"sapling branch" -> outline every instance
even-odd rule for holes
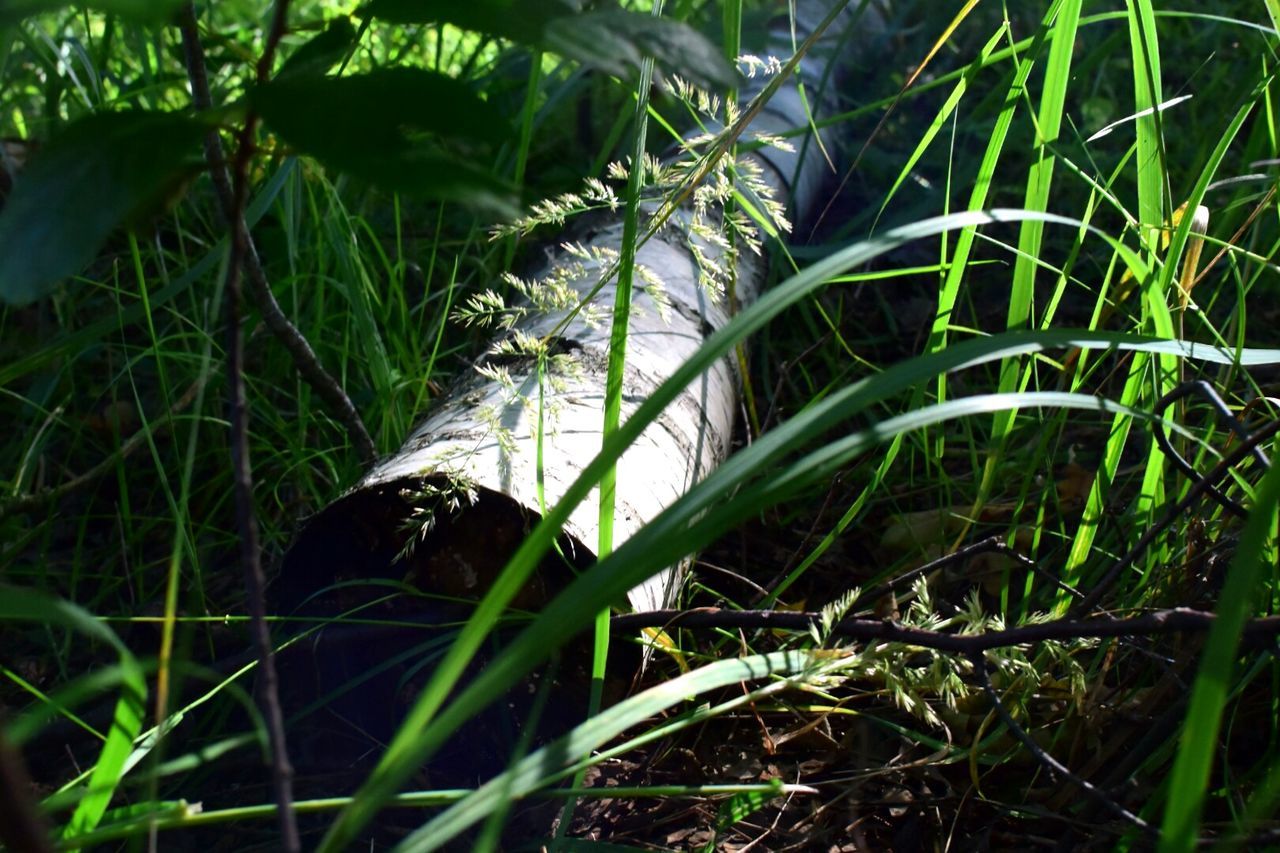
[[[1202,397],[1237,438],[1248,442],[1249,432],[1233,414],[1225,401],[1209,383],[1203,380],[1195,380],[1181,384],[1156,403],[1152,413],[1161,418],[1173,404],[1193,393]],[[1166,457],[1190,479],[1199,481],[1200,475],[1187,459],[1176,449],[1161,424],[1157,422],[1154,427],[1154,434],[1157,444]],[[1207,494],[1227,511],[1239,518],[1245,518],[1248,512],[1240,503],[1229,497],[1210,482],[1205,487]],[[1269,460],[1260,447],[1254,442],[1252,456],[1264,467],[1270,466]]]
[[[345,429],[364,463],[371,464],[377,457],[376,447],[356,408],[337,380],[324,368],[310,344],[282,310],[272,291],[254,241],[241,212],[238,218],[233,216],[235,198],[218,129],[212,127],[205,135],[205,156],[214,189],[226,223],[234,223],[244,247],[242,254],[250,292],[266,326],[291,355],[296,370],[321,398]],[[193,6],[189,3],[181,13],[179,23],[193,102],[197,109],[205,111],[213,108],[212,95],[205,68],[205,54]]]
[[[242,271],[253,244],[242,216],[247,195],[248,174],[258,116],[250,109],[240,130],[231,175],[231,203],[226,211],[231,233],[226,285],[228,301],[227,342],[232,456],[236,518],[253,639],[259,655],[260,701],[270,745],[272,780],[281,835],[281,849],[293,853],[301,849],[292,795],[292,767],[289,761],[270,632],[266,621],[265,584],[253,498],[253,487],[249,453],[247,393],[244,372],[244,353]],[[269,75],[277,48],[286,28],[289,0],[276,0],[271,27],[257,68],[258,83],[264,82]],[[184,14],[184,39],[199,47],[195,31],[194,6],[189,3]],[[222,169],[217,163],[211,163],[215,174]],[[203,73],[203,63],[190,63]],[[188,59],[194,56],[188,45]],[[185,38],[189,30],[194,38]]]

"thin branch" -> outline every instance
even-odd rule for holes
[[[1204,632],[1210,629],[1217,617],[1212,613],[1183,608],[1156,611],[1128,618],[1063,619],[978,634],[957,634],[913,628],[890,620],[851,617],[835,624],[832,635],[854,640],[895,642],[969,656],[1002,647],[1085,638],[1106,638]],[[685,611],[662,610],[614,616],[610,626],[616,631],[631,631],[648,627],[772,629],[808,631],[811,625],[821,625],[821,614],[816,612],[762,611],[738,611],[705,608]],[[1246,621],[1243,631],[1245,637],[1255,641],[1280,635],[1280,615]]]
[[[292,794],[293,769],[289,761],[283,717],[278,695],[278,683],[270,634],[266,620],[265,585],[254,506],[249,442],[247,393],[244,372],[244,352],[242,272],[253,243],[242,218],[247,196],[248,173],[259,116],[250,108],[240,131],[231,176],[231,200],[226,217],[231,226],[231,243],[226,282],[228,301],[228,375],[230,382],[231,444],[236,518],[253,640],[259,654],[259,698],[271,749],[271,772],[281,836],[281,848],[288,853],[297,853],[301,848]],[[273,21],[256,70],[259,84],[268,79],[277,48],[287,26],[288,0],[276,0]],[[204,71],[193,3],[186,4],[182,28],[189,61],[201,79]],[[210,157],[213,174],[222,172],[220,157]],[[206,155],[211,153],[208,139]]]
[[[1075,603],[1068,613],[1078,616],[1095,608],[1106,592],[1124,569],[1132,566],[1137,557],[1145,551],[1166,529],[1183,516],[1187,510],[1247,456],[1252,454],[1262,443],[1280,432],[1280,419],[1269,423],[1245,439],[1230,452],[1207,474],[1197,479],[1184,497],[1175,503],[1158,523],[1147,529],[1133,546],[1110,566],[1087,596]]]
[[[1204,380],[1194,380],[1183,383],[1156,402],[1152,414],[1158,419],[1162,419],[1169,408],[1180,399],[1195,394],[1203,398],[1237,438],[1246,441],[1250,440],[1250,433],[1240,420],[1236,418],[1225,401],[1211,384]],[[1153,433],[1160,451],[1190,480],[1197,481],[1201,479],[1199,472],[1174,446],[1162,424],[1157,420],[1153,425]],[[1228,496],[1212,484],[1206,484],[1206,493],[1226,510],[1239,518],[1246,518],[1249,512],[1238,502]],[[1252,455],[1264,469],[1270,466],[1270,460],[1255,442],[1252,446]]]
[[[250,293],[269,330],[291,355],[296,370],[320,397],[347,431],[363,462],[369,464],[377,460],[376,447],[355,406],[335,378],[326,371],[308,341],[283,312],[272,291],[255,244],[244,220],[242,208],[236,215],[235,193],[227,171],[222,143],[217,128],[211,128],[205,135],[205,155],[211,179],[225,220],[229,225],[234,222],[243,245],[242,256]],[[205,55],[193,6],[189,4],[181,14],[179,23],[193,102],[197,109],[204,111],[213,108],[212,95],[205,67]]]
[[[1157,830],[1137,815],[1126,809],[1094,784],[1075,774],[1037,744],[1013,718],[1002,702],[990,679],[985,657],[979,652],[971,657],[983,690],[992,703],[997,714],[1010,733],[1052,774],[1065,778],[1088,793],[1115,815],[1149,834],[1158,835]]]

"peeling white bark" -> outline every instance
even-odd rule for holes
[[[399,452],[379,464],[353,489],[354,493],[446,474],[466,479],[487,493],[504,496],[531,514],[537,514],[538,378],[531,365],[508,366],[519,395],[476,373],[466,380],[416,428]],[[733,360],[725,358],[688,388],[618,461],[615,543],[621,543],[684,493],[723,460],[728,452],[738,405],[739,378]],[[706,336],[729,321],[728,306],[714,302],[699,284],[698,266],[688,244],[689,211],[679,211],[660,232],[637,251],[636,261],[661,279],[673,310],[664,321],[650,296],[637,287],[629,328],[622,416],[624,420],[703,343]],[[553,506],[600,448],[610,327],[592,328],[579,317],[560,333],[559,350],[570,353],[579,369],[559,390],[545,389],[545,405],[554,410],[542,439],[545,501]],[[754,154],[775,194],[801,218],[814,206],[831,172],[818,145],[795,138],[795,153],[768,147]],[[877,12],[853,0],[797,69],[816,118],[830,111],[834,98],[820,93],[829,62],[851,45],[864,45],[881,27]],[[759,133],[776,134],[808,125],[810,117],[794,80],[789,80],[751,122],[743,140]],[[676,565],[629,593],[635,609],[659,609],[672,603],[683,569]],[[585,552],[592,551],[597,539],[598,491],[575,510],[565,530]],[[736,297],[743,306],[756,299],[767,267],[764,260],[744,250],[736,265]],[[795,44],[802,42],[826,16],[835,0],[799,0],[796,6]],[[517,328],[539,338],[550,334],[564,317],[560,314],[528,316]],[[792,53],[792,33],[785,18],[771,31],[770,54],[785,58]],[[617,251],[621,243],[621,223],[605,226],[583,243]],[[498,412],[505,439],[476,415],[486,405]],[[764,79],[749,80],[740,97],[744,105],[765,86]],[[597,269],[572,284],[583,296],[597,284]],[[595,297],[598,305],[612,306],[616,285],[610,282]],[[726,261],[714,246],[701,246],[717,263]]]
[[[398,453],[372,470],[359,487],[429,476],[442,470],[509,498],[535,513],[538,507],[536,459],[539,392],[536,372],[511,370],[519,391],[514,400],[505,387],[476,374],[421,424]],[[643,432],[618,461],[615,538],[624,541],[722,461],[728,452],[737,403],[738,376],[728,359],[719,362]],[[637,293],[629,329],[622,409],[623,419],[700,347],[706,334],[729,321],[725,305],[712,303],[699,285],[697,267],[680,234],[662,234],[638,249],[636,261],[661,277],[673,310],[664,322],[649,295]],[[560,498],[600,447],[610,327],[592,328],[577,318],[560,334],[561,349],[569,349],[577,369],[558,390],[546,389],[545,405],[555,412],[545,419],[548,431],[543,437],[544,487],[548,506]],[[565,531],[589,551],[597,539],[598,490],[574,511]],[[674,589],[674,574],[669,571],[631,592],[632,606],[647,609],[666,606]],[[738,293],[747,300],[754,299],[763,266],[754,258],[739,264]],[[518,327],[537,338],[552,333],[564,314],[532,316]],[[511,439],[501,442],[490,425],[477,422],[476,409],[491,405]],[[589,243],[617,249],[621,238],[621,226],[601,230]],[[612,304],[616,285],[607,284],[596,297],[605,305]],[[598,280],[593,275],[573,283],[584,296]]]

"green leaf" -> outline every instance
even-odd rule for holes
[[[73,604],[34,590],[0,584],[0,621],[26,621],[67,628],[108,644],[117,651],[123,683],[111,725],[97,762],[89,774],[88,787],[63,831],[63,838],[70,838],[90,831],[99,823],[127,768],[126,763],[132,751],[134,738],[140,733],[145,708],[146,684],[142,669],[132,654],[113,631],[86,611]]]
[[[782,793],[782,783],[780,779],[774,778],[770,780],[771,791],[767,790],[746,791],[735,794],[723,803],[719,809],[716,822],[717,832],[724,832],[762,808],[770,801]]]
[[[504,209],[508,189],[489,172],[440,147],[438,139],[463,140],[469,142],[498,143],[506,139],[511,129],[503,116],[462,82],[423,69],[391,68],[342,78],[295,75],[276,80],[253,91],[251,101],[269,127],[291,145],[337,169],[387,189],[440,198],[455,199]]]
[[[275,75],[276,81],[295,76],[315,75],[320,76],[326,74],[331,68],[345,57],[357,39],[357,32],[348,16],[333,19],[324,30],[306,42],[294,52]]]
[[[695,83],[713,88],[735,86],[738,75],[716,46],[692,28],[675,20],[619,9],[585,13],[583,0],[478,0],[461,4],[452,0],[374,0],[364,8],[365,14],[387,21],[401,23],[424,23],[443,22],[544,49],[626,79],[638,75],[641,61],[646,56]]]
[[[503,114],[476,95],[467,85],[452,78],[423,69],[397,67],[344,77],[316,77],[296,76],[276,80],[253,91],[252,103],[267,123],[293,145],[320,151],[380,152],[410,145],[416,134],[433,133],[449,137],[498,143],[510,136],[510,127]]]
[[[54,336],[35,351],[25,356],[0,365],[0,386],[8,385],[58,359],[68,358],[92,348],[105,337],[145,318],[148,310],[154,310],[169,303],[185,292],[215,269],[226,254],[230,240],[225,236],[197,258],[193,258],[189,268],[172,282],[150,294],[147,303],[138,301],[121,308],[118,312],[110,312],[78,328]],[[252,229],[270,209],[295,170],[297,160],[287,159],[248,203],[245,214],[246,223]]]
[[[145,23],[164,23],[178,9],[182,6],[183,0],[81,0],[77,5],[106,13],[116,14],[134,21]],[[0,26],[14,23],[28,16],[51,11],[70,5],[69,0],[0,0]]]
[[[199,143],[205,127],[191,118],[169,113],[136,111],[98,114],[73,123],[39,153],[21,175],[0,216],[0,299],[11,304],[24,305],[47,294],[61,279],[78,272],[91,262],[113,230],[156,209],[198,165]]]
[[[722,835],[738,823],[763,808],[768,802],[782,794],[783,786],[781,780],[775,777],[769,781],[769,789],[744,791],[735,794],[721,804],[717,814],[715,833],[702,849],[704,853],[714,853],[719,839]]]
[[[374,0],[363,8],[363,14],[389,22],[400,23],[449,23],[462,28],[528,44],[535,44],[540,41],[548,23],[556,18],[571,15],[582,10],[583,0],[475,0],[461,4],[455,0]]]
[[[629,78],[638,74],[642,59],[648,55],[665,68],[678,73],[695,84],[709,88],[730,88],[738,84],[738,74],[712,43],[688,25],[669,19],[617,9],[554,19],[546,28],[544,45],[547,49],[622,78]]]

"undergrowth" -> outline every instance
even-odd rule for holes
[[[340,769],[298,762],[304,845],[508,846],[615,844],[642,849],[922,849],[1275,844],[1280,783],[1280,680],[1272,623],[1280,592],[1275,536],[1277,474],[1267,475],[1277,396],[1276,7],[1268,0],[1176,4],[1060,1],[1007,5],[893,3],[886,37],[832,127],[840,193],[781,243],[766,236],[775,286],[700,350],[701,365],[740,352],[745,396],[735,456],[631,540],[608,543],[596,568],[575,565],[567,594],[497,612],[377,582],[411,636],[390,729],[376,735],[343,718],[359,754]],[[30,794],[61,847],[139,845],[155,827],[177,843],[274,849],[271,799],[233,519],[223,328],[226,231],[208,175],[196,167],[183,187],[41,300],[0,312],[0,415],[10,424],[0,479],[0,710],[34,780]],[[661,66],[651,90],[537,49],[443,25],[370,26],[344,61],[347,74],[405,63],[460,79],[509,118],[516,131],[484,164],[529,213],[396,193],[312,159],[265,130],[250,164],[246,217],[276,298],[354,403],[380,452],[389,455],[520,312],[569,308],[562,279],[620,260],[586,253],[583,266],[536,279],[545,249],[630,208],[651,216],[696,170],[673,154],[692,122],[712,136],[735,121],[725,91],[704,95]],[[35,140],[90,112],[189,107],[178,31],[86,11],[54,10],[16,24],[0,17],[1,136]],[[255,509],[266,566],[277,568],[302,524],[358,482],[365,470],[351,435],[251,311],[246,366]],[[664,621],[616,634],[594,714],[584,720],[592,657],[585,631],[641,578],[694,557],[681,607],[761,616],[694,628]],[[270,3],[202,8],[200,26],[226,141],[253,77]],[[698,241],[753,252],[761,223],[782,221],[750,174],[723,164],[693,191]],[[1069,632],[970,653],[930,645],[927,635],[873,636],[876,624],[963,637],[1072,620],[1139,617],[1178,608],[1219,615],[1183,631],[1149,626],[1121,636]],[[716,35],[726,56],[748,55],[774,4],[669,2],[662,14]],[[412,495],[390,560],[477,499],[465,482]],[[355,631],[386,616],[381,603],[316,624],[284,612],[272,614],[282,656],[321,646],[322,627]],[[545,523],[521,518],[511,572],[530,572],[562,543],[551,505]],[[295,4],[284,60],[352,4]],[[140,690],[148,696],[138,738],[113,743],[110,732]],[[624,418],[590,470],[599,480],[630,439]],[[650,127],[633,177],[634,104],[649,97]],[[440,749],[489,762],[456,773],[420,760]],[[334,697],[315,697],[289,722],[292,738],[304,733]],[[707,289],[731,300],[732,275],[711,263],[698,267]],[[547,341],[517,339],[491,355],[548,358]],[[557,736],[535,737],[525,715],[562,718]],[[759,612],[818,614],[804,626],[777,627]],[[40,151],[6,142],[6,171]],[[763,203],[760,221],[735,206],[735,190]],[[761,56],[743,67],[775,74],[787,57]],[[1233,451],[1239,457],[1208,490],[1205,477]],[[659,295],[661,282],[639,268],[635,288]],[[368,670],[332,688],[359,697]]]

